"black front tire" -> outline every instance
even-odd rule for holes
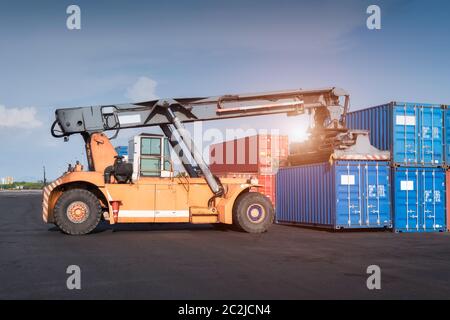
[[[250,233],[261,233],[266,232],[273,222],[274,218],[274,209],[270,200],[265,196],[256,192],[246,192],[238,196],[233,207],[233,224],[238,230]]]
[[[102,209],[99,201],[93,193],[83,189],[73,189],[64,192],[58,199],[54,208],[55,224],[65,233],[71,235],[81,235],[88,234],[97,227],[102,215]],[[76,221],[73,216],[68,213],[76,205],[84,209],[88,213],[81,217],[75,215]]]

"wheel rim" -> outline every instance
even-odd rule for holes
[[[266,215],[266,211],[263,206],[262,206],[259,204],[253,204],[249,206],[247,210],[247,216],[251,222],[256,224],[262,222],[264,219]]]
[[[85,222],[89,216],[89,208],[85,203],[80,201],[77,201],[70,204],[67,209],[66,212],[68,218],[72,223],[76,223],[79,224]]]

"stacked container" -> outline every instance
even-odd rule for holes
[[[219,177],[244,177],[246,178],[257,177],[261,186],[258,191],[264,194],[275,204],[275,175],[279,167],[280,162],[286,161],[288,156],[288,137],[283,135],[277,135],[259,134],[253,136],[236,139],[216,144],[210,146],[210,159],[209,161],[211,172]]]
[[[278,223],[282,223],[324,227],[336,229],[349,228],[392,228],[390,196],[389,165],[386,161],[345,161],[339,160],[332,163],[328,162],[281,168],[277,175],[277,201],[276,210]]]
[[[406,232],[445,231],[445,200],[445,172],[443,168],[423,167],[397,167],[393,169],[393,198],[394,204],[395,226],[395,231]]]
[[[119,147],[115,147],[115,151],[117,152],[118,156],[123,157],[123,158],[127,163],[129,159],[128,150],[128,146],[117,146]]]
[[[443,110],[440,105],[390,102],[391,103],[366,109],[355,111],[348,114],[346,118],[348,128],[353,129],[362,129],[370,131],[370,139],[373,145],[381,150],[387,150],[391,151],[393,164],[405,166],[442,166],[444,158],[443,137]]]
[[[116,153],[117,151],[118,156],[128,156],[128,146],[119,146],[115,148]]]
[[[447,231],[449,231],[450,233],[450,222],[449,224],[450,218],[450,187],[447,186],[450,186],[450,172],[447,168],[446,175],[446,187],[447,185],[446,192],[446,202],[447,206],[446,208],[447,212],[446,221]]]
[[[445,227],[445,172],[443,168],[445,159],[444,120],[444,109],[439,105],[428,104],[391,102],[387,104],[349,113],[346,119],[348,128],[369,130],[372,144],[382,150],[389,150],[392,155],[392,194],[394,213],[394,229],[399,232],[436,231],[443,231]]]
[[[444,160],[446,171],[446,205],[447,203],[446,209],[447,213],[446,220],[447,231],[450,231],[450,109],[448,105],[443,105],[442,107],[444,111]]]

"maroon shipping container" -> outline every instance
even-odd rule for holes
[[[246,179],[257,178],[259,183],[260,187],[256,188],[251,188],[250,191],[253,192],[259,192],[263,194],[268,197],[271,201],[274,206],[275,204],[275,195],[276,175],[272,174],[268,175],[252,173],[236,172],[231,173],[215,173],[220,178],[242,178]]]
[[[288,137],[283,135],[264,135],[261,134],[237,139],[216,144],[210,146],[210,169],[214,174],[232,172],[242,172],[264,174],[275,174],[281,161],[287,160],[288,154]]]
[[[276,200],[275,196],[276,194],[275,189],[276,191],[276,175],[272,174],[268,175],[259,174],[257,178],[258,178],[259,184],[263,186],[257,189],[259,190],[257,191],[267,196],[271,201],[274,206],[275,206]]]
[[[249,178],[253,177],[258,178],[261,187],[257,188],[259,192],[265,195],[275,204],[275,175],[279,167],[280,162],[286,161],[288,157],[288,151],[289,147],[288,136],[284,135],[256,135],[215,144],[210,147],[210,168],[212,173],[222,178]],[[255,189],[250,191],[256,191],[256,187]]]

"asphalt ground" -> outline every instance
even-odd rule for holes
[[[46,224],[41,219],[41,193],[24,192],[0,192],[0,299],[382,299],[450,299],[450,233],[402,234],[387,232],[333,232],[289,226],[275,225],[265,234],[257,235],[217,229],[210,225],[168,224],[140,224],[112,226],[103,223],[93,234],[85,236],[68,236],[61,233],[55,226]],[[65,284],[69,276],[66,272],[69,265],[78,265],[81,271],[81,290],[69,290]],[[366,283],[368,276],[366,268],[375,264],[381,268],[381,289],[368,290]]]

